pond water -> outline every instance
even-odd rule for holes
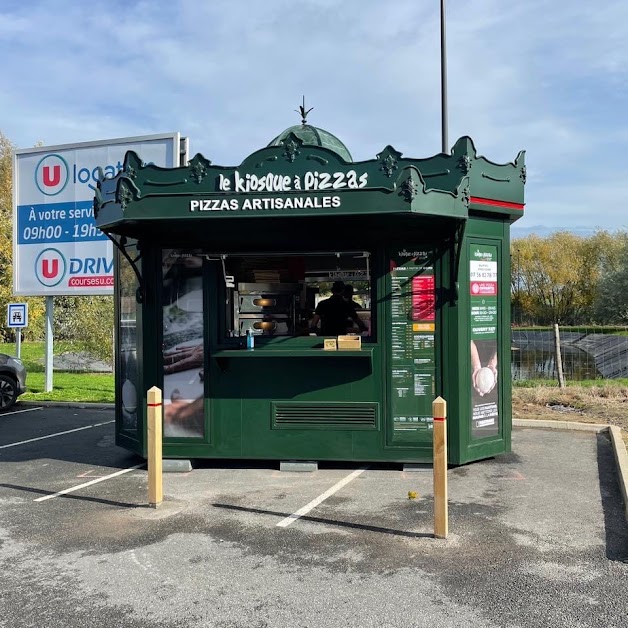
[[[628,378],[628,336],[621,334],[604,334],[573,330],[560,332],[563,372],[567,381],[578,381],[596,379],[605,379]],[[543,331],[527,331],[513,328],[511,336],[511,374],[513,381],[540,379],[557,380],[554,332],[549,330]]]
[[[549,347],[533,347],[513,348],[511,352],[511,375],[513,381],[518,381],[534,379],[558,380],[557,365],[555,351],[548,348]],[[561,350],[564,376],[566,381],[577,381],[601,378],[602,374],[597,370],[594,359],[589,353],[572,346],[562,346]]]

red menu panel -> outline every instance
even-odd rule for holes
[[[434,275],[421,275],[412,278],[412,320],[419,321],[435,321],[435,304]]]

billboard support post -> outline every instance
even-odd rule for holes
[[[54,296],[46,296],[46,304],[45,317],[46,321],[45,326],[45,392],[50,392],[53,388],[53,325],[54,303]]]

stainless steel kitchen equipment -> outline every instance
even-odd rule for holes
[[[257,335],[272,336],[290,336],[294,334],[296,315],[300,286],[295,283],[238,283],[233,295],[234,317],[234,328],[236,336],[245,336],[248,330]]]

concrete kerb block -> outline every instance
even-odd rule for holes
[[[597,433],[608,432],[610,439],[616,463],[618,481],[623,501],[625,518],[628,522],[628,455],[620,427],[601,424],[580,423],[576,422],[544,420],[524,419],[513,419],[513,426],[518,427],[571,430],[590,431]]]
[[[318,463],[314,461],[280,461],[280,471],[284,472],[314,472],[318,471]]]
[[[190,460],[186,459],[162,459],[162,469],[163,473],[186,473],[192,471],[192,465]]]
[[[523,427],[540,428],[555,429],[599,432],[607,430],[609,426],[604,424],[598,424],[569,421],[540,420],[530,419],[513,419],[513,427]]]
[[[404,463],[402,469],[403,472],[408,472],[415,473],[419,472],[432,473],[433,471],[433,465],[429,464],[413,463]]]
[[[91,402],[65,402],[43,401],[19,401],[18,406],[22,408],[37,407],[67,408],[82,409],[107,410],[112,410],[115,408],[115,404],[111,403]]]

